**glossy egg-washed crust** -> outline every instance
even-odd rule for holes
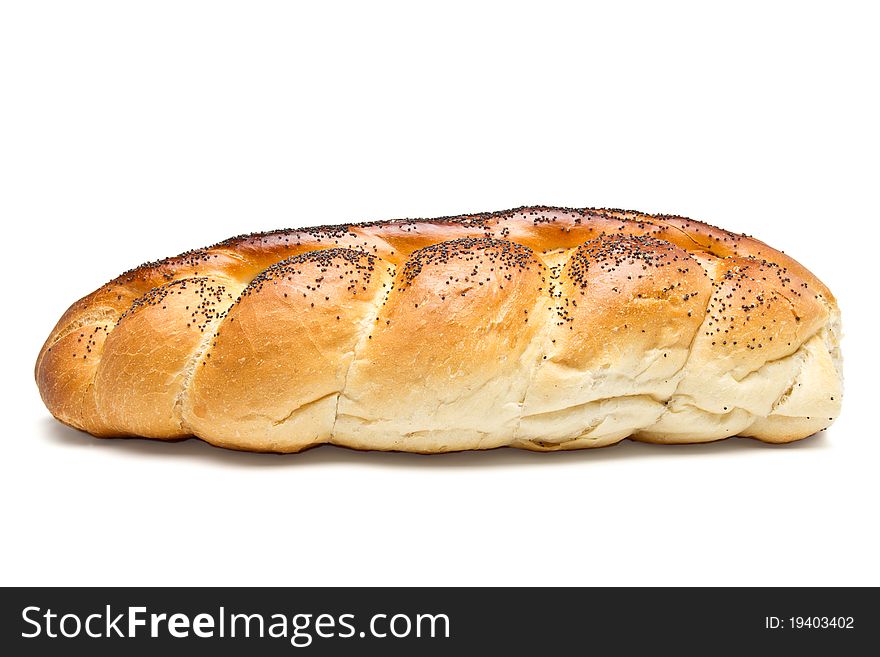
[[[294,452],[323,442],[368,449],[432,452],[512,446],[542,451],[608,445],[626,438],[665,443],[704,442],[741,434],[774,443],[800,439],[827,427],[840,412],[839,312],[831,292],[798,262],[758,241],[682,217],[616,210],[527,207],[507,211],[423,220],[394,220],[245,235],[129,271],[69,307],[48,338],[36,362],[36,379],[46,406],[58,420],[98,436],[138,436],[167,439],[197,436],[216,445],[248,450]]]

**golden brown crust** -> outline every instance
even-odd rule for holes
[[[839,314],[831,292],[799,263],[757,240],[681,217],[616,210],[537,207],[427,220],[395,220],[246,235],[131,270],[72,305],[49,336],[36,362],[36,379],[46,405],[59,420],[97,435],[140,435],[166,439],[195,434],[219,445],[286,452],[327,441],[363,448],[439,451],[512,444],[533,449],[565,449],[606,444],[628,436],[659,442],[691,442],[741,434],[777,442],[801,438],[830,424],[840,405]],[[335,281],[315,280],[342,267]]]
[[[184,410],[187,428],[213,444],[293,451],[330,439],[335,419],[338,394],[342,391],[362,325],[374,314],[374,301],[390,287],[391,273],[377,257],[351,249],[336,248],[305,253],[273,265],[253,280],[227,313],[208,348],[194,363],[194,375]]]
[[[217,323],[230,304],[237,298],[243,287],[228,278],[197,276],[174,281],[155,288],[135,302],[123,315],[107,339],[95,382],[95,393],[98,412],[109,432],[115,435],[134,435],[146,437],[171,439],[190,435],[182,420],[180,400],[189,381],[188,373],[190,365],[205,341],[212,338]]]
[[[554,284],[554,313],[532,384],[525,399],[517,441],[533,443],[542,449],[610,444],[631,433],[633,426],[644,427],[653,424],[663,413],[666,401],[673,393],[711,294],[711,281],[699,263],[680,247],[647,235],[623,235],[616,233],[597,237],[574,250]]]
[[[487,448],[503,445],[515,432],[521,402],[537,353],[534,338],[547,324],[537,315],[546,303],[542,296],[549,284],[547,269],[529,247],[490,238],[461,238],[431,245],[413,253],[397,274],[396,281],[358,353],[340,401],[333,442],[359,448],[410,449],[426,452],[462,449],[474,444]]]

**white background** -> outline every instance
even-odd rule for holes
[[[603,7],[547,2],[380,3],[8,2],[0,11],[0,213],[3,224],[3,448],[0,457],[0,584],[334,584],[879,585],[876,306],[878,151],[878,17],[869,3],[608,3]],[[682,214],[756,236],[800,259],[836,292],[844,315],[846,387],[843,415],[829,431],[797,444],[777,448],[743,439],[683,448],[634,444],[577,453],[535,454],[511,450],[435,456],[354,452],[328,446],[290,457],[226,452],[193,440],[175,444],[130,440],[99,441],[53,421],[39,399],[31,370],[41,343],[68,304],[136,264],[249,231],[357,220],[444,215],[533,204],[618,207]]]

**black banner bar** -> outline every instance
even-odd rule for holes
[[[876,589],[814,588],[564,588],[198,588],[25,588],[3,589],[0,616],[3,654],[60,654],[82,649],[92,655],[146,654],[191,655],[193,650],[210,650],[212,654],[404,654],[448,654],[460,650],[514,651],[518,654],[582,654],[610,646],[616,652],[649,649],[675,650],[676,654],[712,654],[720,649],[831,650],[840,655],[879,638],[880,607]]]

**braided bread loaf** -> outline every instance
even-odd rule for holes
[[[197,436],[215,445],[250,450],[292,452],[325,442],[367,449],[433,452],[513,446],[542,451],[607,445],[625,438],[666,443],[705,442],[740,434],[772,442],[796,441],[828,426],[840,409],[839,312],[831,292],[798,262],[760,242],[681,217],[612,210],[530,207],[501,212],[430,220],[396,220],[247,235],[131,270],[71,306],[52,331],[36,362],[36,379],[45,404],[58,420],[98,436],[140,436],[163,439]]]

